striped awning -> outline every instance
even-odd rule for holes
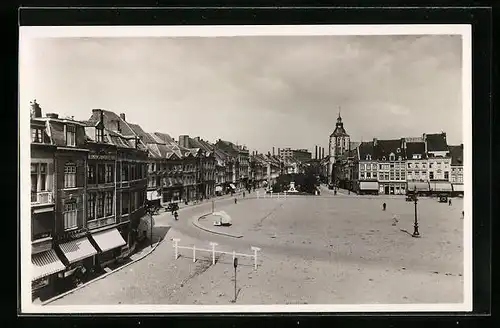
[[[105,252],[109,250],[123,246],[127,244],[119,232],[116,228],[93,234],[92,233],[92,237],[102,252]]]
[[[452,185],[453,191],[458,192],[464,192],[464,185],[462,184],[454,184]]]
[[[32,281],[34,281],[59,272],[65,269],[64,265],[58,257],[53,249],[46,251],[32,255],[32,266],[33,270],[32,275]]]
[[[360,189],[363,190],[378,190],[379,186],[378,182],[374,181],[361,181],[360,184]]]
[[[429,191],[429,183],[427,182],[408,182],[407,184],[407,188],[408,192],[411,192],[415,190],[415,188],[417,192],[420,191]]]
[[[441,181],[437,182],[430,182],[430,187],[432,191],[446,192],[450,192],[452,191],[452,187],[451,183],[444,181]]]
[[[59,245],[59,247],[70,264],[92,256],[97,254],[97,250],[93,247],[88,238],[87,237],[75,240]]]

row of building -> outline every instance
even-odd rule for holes
[[[421,194],[434,194],[463,195],[464,190],[463,179],[463,145],[448,145],[445,132],[433,134],[424,134],[420,137],[402,138],[387,140],[379,140],[375,138],[371,141],[358,143],[352,142],[343,125],[342,119],[339,114],[334,132],[330,136],[329,156],[322,158],[322,174],[328,178],[328,182],[339,188],[344,188],[360,194],[404,194],[415,191]]]
[[[139,125],[127,121],[125,115],[95,108],[88,120],[80,121],[73,118],[62,118],[51,112],[42,117],[42,110],[35,100],[32,104],[31,123],[31,231],[33,272],[32,279],[33,296],[46,297],[70,287],[75,276],[101,269],[112,261],[126,257],[134,251],[142,232],[151,228],[153,222],[144,209],[148,200],[158,200],[163,204],[174,202],[188,202],[231,192],[236,190],[260,187],[274,182],[280,174],[300,172],[303,163],[292,156],[283,156],[251,152],[244,146],[220,139],[212,143],[198,137],[180,136],[178,142],[165,133],[147,133]]]

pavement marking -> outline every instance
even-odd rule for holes
[[[213,230],[205,227],[200,224],[199,223],[198,221],[203,218],[207,216],[212,214],[213,213],[209,213],[198,217],[195,216],[192,221],[193,225],[198,228],[207,232],[235,238],[240,238],[244,236],[240,234],[232,234],[224,232]]]

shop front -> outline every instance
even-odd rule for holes
[[[414,182],[408,182],[406,192],[407,190],[407,194],[412,194],[415,192],[419,195],[428,195],[430,190],[429,183],[427,182],[416,181]]]
[[[58,285],[64,289],[71,286],[75,281],[85,279],[81,276],[86,276],[91,275],[94,270],[95,264],[95,255],[98,253],[87,237],[83,237],[75,240],[59,244],[59,249],[61,253],[61,258],[66,266],[66,269],[58,274]]]
[[[54,285],[57,272],[58,273],[65,270],[65,266],[59,258],[54,250],[50,249],[36,254],[32,254],[32,297],[35,298],[39,297],[42,301],[51,297],[54,293]]]
[[[430,193],[433,195],[439,195],[446,194],[451,195],[453,191],[452,185],[450,182],[446,181],[434,181],[429,183],[430,189]]]
[[[455,196],[463,196],[464,194],[464,185],[462,184],[452,184],[453,194]]]
[[[91,237],[97,247],[98,251],[96,265],[103,268],[111,263],[115,262],[121,255],[121,248],[127,244],[127,243],[116,228],[112,228],[107,230],[98,232],[91,234]]]

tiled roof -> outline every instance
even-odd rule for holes
[[[361,142],[359,146],[358,145],[359,153],[359,160],[366,160],[367,155],[370,155],[374,161],[376,159],[375,156],[374,151],[373,142]]]
[[[406,158],[404,149],[403,148],[401,139],[393,139],[391,140],[377,140],[376,145],[374,145],[374,150],[375,154],[374,159],[381,160],[385,157],[388,161],[391,153],[394,153],[396,160],[400,155],[402,158]],[[399,153],[398,151],[399,148]]]
[[[408,159],[412,159],[414,154],[420,154],[422,159],[426,159],[425,147],[425,143],[423,142],[407,142],[406,145],[406,158]]]
[[[451,159],[451,165],[463,165],[463,145],[450,145],[449,148]]]
[[[146,143],[155,143],[155,140],[138,125],[136,124],[129,123],[130,128],[131,128],[135,135],[141,138],[142,142]]]
[[[168,143],[175,142],[173,138],[168,134],[164,133],[156,132],[154,133],[152,133],[151,136],[152,137],[156,140],[158,140],[162,142],[163,143]]]
[[[439,134],[426,134],[427,149],[428,153],[430,150],[431,152],[436,151],[448,151],[448,148],[446,138],[446,133],[441,133]]]

